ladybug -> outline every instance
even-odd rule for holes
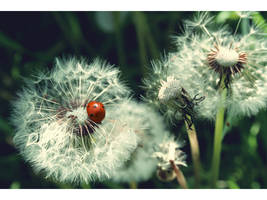
[[[101,123],[101,122],[105,117],[105,110],[104,105],[100,102],[94,101],[92,101],[88,103],[86,108],[88,116],[93,122],[97,123]]]

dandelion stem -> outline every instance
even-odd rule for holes
[[[178,183],[180,184],[183,189],[188,189],[186,180],[182,172],[179,168],[180,167],[176,166],[173,160],[170,160],[170,163],[176,175]]]
[[[201,168],[200,156],[199,145],[195,128],[194,124],[193,123],[189,129],[189,127],[188,122],[185,120],[186,129],[187,131],[190,143],[191,151],[192,158],[194,167],[195,181],[195,186],[196,188],[199,187],[200,181],[200,174],[202,167]],[[186,117],[190,120],[191,120],[191,118],[188,114]]]
[[[224,121],[225,106],[224,104],[226,97],[227,93],[227,89],[225,86],[224,79],[225,81],[225,76],[223,76],[221,80],[220,87],[219,89],[221,94],[221,101],[216,115],[215,130],[214,142],[213,153],[212,161],[211,178],[211,184],[214,189],[216,187],[216,183],[219,176],[220,155],[221,154],[222,140],[223,131]]]
[[[137,189],[137,183],[134,181],[133,181],[129,183],[130,189]]]

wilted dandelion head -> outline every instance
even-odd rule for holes
[[[166,104],[167,103],[175,99],[179,96],[180,96],[181,90],[182,90],[181,83],[172,76],[169,77],[168,76],[166,81],[161,80],[161,88],[159,90],[158,97],[159,101]]]
[[[113,116],[115,106],[128,100],[129,91],[119,80],[119,71],[107,64],[97,59],[88,65],[84,60],[79,60],[72,58],[64,60],[57,59],[54,69],[50,73],[37,75],[36,80],[27,80],[27,86],[18,94],[19,98],[14,104],[12,119],[16,129],[16,134],[14,138],[14,142],[26,160],[30,162],[36,172],[42,172],[47,178],[51,178],[61,182],[89,182],[96,179],[103,179],[111,176],[115,169],[124,163],[129,157],[132,151],[136,148],[137,142],[137,137],[132,128],[133,124],[127,124],[122,117]],[[103,121],[103,114],[100,121],[95,120],[95,117],[99,120],[98,112],[94,112],[95,116],[90,116],[88,110],[88,103],[93,101],[100,102],[98,105],[105,110],[106,116]]]
[[[118,169],[114,175],[113,180],[117,182],[137,182],[144,181],[148,180],[156,169],[156,160],[151,157],[155,146],[161,142],[166,134],[167,134],[165,128],[163,120],[159,113],[158,113],[146,104],[133,101],[128,101],[130,102],[124,104],[113,114],[124,117],[127,122],[131,124],[134,124],[135,130],[134,130],[138,138],[138,146],[134,152],[132,153],[130,158],[122,167]]]
[[[186,154],[181,150],[180,149],[183,145],[184,144],[180,141],[176,141],[175,142],[174,137],[167,135],[164,139],[162,143],[158,144],[155,149],[155,151],[152,156],[156,158],[158,162],[157,167],[158,165],[158,169],[157,176],[158,174],[160,180],[167,181],[171,181],[175,177],[171,164],[171,160],[176,166],[181,165],[186,167],[187,165],[185,160],[186,158]]]
[[[174,118],[179,119],[188,115],[193,118],[196,113],[197,105],[204,100],[204,96],[201,96],[200,91],[195,90],[189,82],[185,82],[181,79],[182,75],[177,74],[173,74],[170,70],[170,58],[168,55],[164,60],[157,62],[153,62],[153,68],[152,72],[149,76],[144,79],[144,87],[146,90],[146,95],[142,98],[147,102],[155,106],[162,111],[163,115],[172,122]]]

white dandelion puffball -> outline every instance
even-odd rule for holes
[[[139,103],[132,100],[121,105],[117,112],[114,112],[115,115],[124,117],[126,121],[130,124],[134,124],[135,132],[138,137],[138,146],[134,152],[131,155],[130,159],[120,168],[116,172],[113,177],[113,181],[118,182],[139,182],[148,180],[152,176],[155,171],[157,166],[156,159],[152,158],[151,157],[154,147],[160,143],[163,139],[166,134],[166,132],[163,120],[160,114],[147,105],[143,103]]]
[[[155,151],[152,156],[158,159],[158,166],[161,170],[166,171],[172,168],[171,165],[170,161],[173,161],[176,166],[181,165],[187,167],[186,160],[185,162],[186,156],[186,154],[181,150],[180,149],[183,145],[184,144],[180,141],[178,141],[174,140],[174,137],[167,135],[164,139],[164,141],[157,146]]]
[[[34,80],[28,80],[25,88],[18,94],[19,98],[14,103],[13,115],[12,116],[13,123],[16,127],[16,133],[14,139],[14,143],[26,160],[32,164],[34,171],[38,173],[42,172],[46,177],[60,182],[79,183],[105,179],[111,177],[117,167],[119,167],[126,161],[137,146],[137,137],[133,127],[125,121],[124,116],[113,116],[114,109],[119,103],[128,102],[129,89],[119,81],[119,71],[107,64],[97,59],[88,65],[84,60],[78,60],[73,58],[63,60],[57,59],[54,69],[49,73],[45,74],[41,74]],[[92,102],[93,107],[90,107]]]
[[[266,34],[262,33],[259,27],[253,25],[249,26],[249,32],[241,34],[237,34],[238,26],[235,32],[224,26],[214,31],[212,24],[215,20],[206,12],[200,12],[193,21],[185,21],[184,31],[181,35],[173,37],[178,51],[170,53],[161,61],[153,63],[153,74],[144,81],[147,91],[146,98],[148,102],[152,103],[161,108],[165,107],[156,102],[156,95],[160,90],[161,82],[165,80],[170,76],[182,83],[182,87],[190,94],[192,99],[197,94],[206,98],[196,108],[196,113],[201,117],[212,120],[215,118],[218,107],[221,103],[221,96],[219,90],[220,82],[224,80],[224,84],[228,91],[226,99],[224,103],[227,110],[228,114],[234,117],[239,116],[248,116],[257,114],[262,109],[266,108],[267,96],[267,45]],[[170,118],[175,116],[175,110],[165,109],[164,112]],[[248,17],[248,15],[243,14],[242,18]]]

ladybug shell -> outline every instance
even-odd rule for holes
[[[87,104],[87,113],[89,118],[96,123],[101,123],[101,122],[105,117],[105,112],[104,105],[100,102],[92,101]]]

